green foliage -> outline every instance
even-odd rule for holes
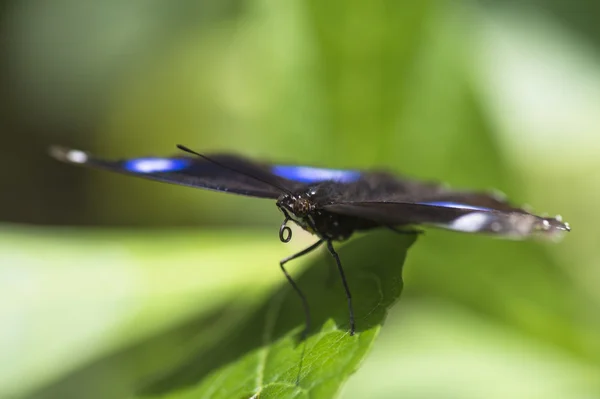
[[[69,0],[50,14],[34,6],[27,26],[27,10],[22,10],[22,30],[35,37],[37,27],[69,37],[65,42],[27,41],[21,53],[53,58],[53,68],[34,57],[19,70],[39,77],[27,86],[41,103],[49,92],[46,80],[69,93],[91,93],[103,87],[103,107],[82,108],[97,134],[53,137],[51,142],[88,148],[108,157],[169,153],[178,141],[203,152],[227,151],[274,161],[348,168],[384,168],[410,176],[443,181],[460,188],[502,189],[514,203],[529,202],[539,211],[561,212],[575,229],[560,245],[493,240],[489,238],[429,230],[410,251],[405,268],[406,289],[384,329],[380,328],[388,308],[400,292],[403,260],[411,239],[381,232],[345,243],[339,250],[353,290],[359,332],[355,338],[347,335],[348,314],[343,292],[328,255],[289,264],[312,305],[314,328],[306,341],[299,340],[304,314],[276,264],[279,259],[311,243],[299,234],[287,248],[278,242],[275,230],[281,217],[270,202],[189,189],[56,165],[44,156],[32,167],[14,167],[21,156],[10,146],[0,149],[12,179],[0,202],[16,196],[15,207],[39,222],[167,226],[195,224],[200,230],[160,230],[150,233],[113,229],[18,228],[2,225],[0,239],[0,312],[0,395],[28,395],[32,399],[96,399],[130,397],[135,390],[138,398],[253,397],[333,397],[359,364],[341,397],[598,398],[600,367],[597,227],[600,222],[594,166],[577,170],[565,155],[526,142],[530,125],[516,129],[522,134],[511,144],[502,109],[485,93],[519,81],[516,93],[540,102],[534,109],[543,115],[545,91],[531,93],[538,79],[491,82],[484,80],[519,74],[517,68],[495,74],[482,70],[482,57],[504,66],[502,46],[487,37],[490,27],[515,34],[507,42],[527,71],[538,54],[556,51],[518,45],[530,33],[547,46],[555,37],[528,31],[543,14],[518,8],[498,19],[495,9],[478,8],[472,2],[320,0],[200,2],[184,0],[185,7],[171,9],[173,2],[135,3],[96,2],[100,13],[91,13],[76,0]],[[120,61],[122,74],[92,90],[75,77]],[[54,97],[41,109],[72,115],[75,96]],[[88,68],[54,55],[71,48],[74,59],[87,60],[78,48],[91,50],[100,60]],[[581,69],[558,69],[558,91],[578,78]],[[72,21],[99,18],[88,32],[76,23],[54,28],[63,13]],[[13,180],[33,191],[35,199],[22,202]],[[370,357],[366,356],[380,330],[382,334]],[[544,73],[556,67],[550,63],[536,66]],[[519,30],[503,22],[525,21]],[[268,233],[243,227],[269,226]],[[594,78],[582,85],[592,93]],[[97,96],[80,104],[98,104]],[[578,151],[571,158],[585,164]]]
[[[89,398],[126,397],[128,392],[137,391],[141,397],[192,398],[215,398],[248,397],[260,393],[261,398],[287,398],[302,397],[325,398],[334,396],[348,377],[355,372],[371,348],[391,305],[399,298],[402,288],[402,268],[407,250],[414,240],[413,234],[402,235],[384,231],[355,239],[348,245],[342,246],[339,251],[353,295],[357,329],[355,336],[348,335],[348,307],[335,266],[328,253],[324,250],[296,280],[307,296],[311,307],[312,328],[307,339],[302,342],[301,335],[304,325],[304,315],[298,298],[281,275],[275,293],[258,293],[259,301],[250,301],[244,288],[204,309],[198,316],[176,324],[170,323],[146,339],[141,329],[155,329],[152,323],[137,323],[136,337],[123,348],[77,370],[58,382],[31,396],[37,398],[55,398],[84,397]],[[209,268],[214,265],[200,262],[196,267]],[[197,309],[203,302],[194,303]]]
[[[355,336],[348,335],[348,308],[340,283],[328,254],[324,252],[297,281],[307,296],[311,307],[312,329],[307,340],[300,341],[303,322],[299,299],[287,284],[241,323],[221,332],[220,339],[209,348],[198,351],[190,351],[190,360],[170,371],[156,383],[151,384],[142,390],[144,397],[156,394],[172,399],[197,398],[248,398],[258,393],[261,398],[326,398],[334,396],[346,379],[355,372],[376,339],[389,307],[399,298],[402,287],[401,273],[406,251],[414,239],[411,235],[398,236],[388,232],[362,237],[343,247],[339,252],[352,290],[356,314],[357,330]]]

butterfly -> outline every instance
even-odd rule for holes
[[[346,240],[355,232],[385,227],[401,233],[398,227],[425,225],[469,233],[483,233],[512,238],[525,238],[535,235],[554,238],[571,229],[559,216],[551,217],[537,216],[524,209],[512,205],[501,195],[491,193],[453,190],[442,184],[413,180],[382,171],[343,170],[293,165],[279,165],[257,162],[235,155],[225,154],[203,155],[184,146],[177,145],[186,155],[167,157],[145,157],[120,160],[104,160],[83,151],[52,146],[49,153],[58,160],[174,184],[253,197],[272,199],[285,218],[279,230],[280,241],[288,243],[292,237],[292,229],[287,225],[290,221],[316,236],[318,240],[307,248],[280,261],[280,266],[285,276],[302,301],[306,318],[304,334],[310,329],[310,312],[306,297],[284,267],[286,263],[311,252],[324,244],[335,260],[348,301],[350,335],[355,333],[355,321],[350,289],[339,257],[332,242]]]

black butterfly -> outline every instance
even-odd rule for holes
[[[318,237],[318,241],[304,250],[281,261],[280,266],[289,282],[302,300],[306,316],[306,334],[310,324],[309,308],[306,298],[284,267],[285,263],[308,253],[325,243],[336,262],[348,300],[350,327],[350,335],[354,334],[355,326],[351,295],[339,257],[332,244],[333,240],[346,240],[356,231],[385,227],[395,230],[399,226],[429,225],[469,233],[483,232],[508,237],[523,238],[535,235],[554,237],[571,228],[557,216],[553,218],[536,216],[521,208],[514,207],[498,195],[480,192],[454,191],[443,185],[400,178],[387,172],[325,169],[312,167],[258,163],[238,156],[222,154],[205,156],[178,144],[179,149],[196,156],[150,157],[111,161],[96,158],[83,151],[54,147],[50,149],[51,156],[64,162],[84,165],[176,184],[255,197],[274,199],[285,217],[279,232],[281,242],[289,242],[293,233],[287,224],[290,220]]]

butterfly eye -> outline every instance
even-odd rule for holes
[[[301,198],[294,202],[293,206],[293,210],[294,214],[301,216],[301,215],[305,215],[309,212],[311,208],[311,204],[308,200],[304,199]]]

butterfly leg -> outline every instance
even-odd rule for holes
[[[284,266],[287,262],[300,257],[309,253],[313,251],[319,247],[323,244],[324,240],[320,240],[313,244],[309,247],[303,250],[280,261],[280,267],[286,277],[288,281],[301,299],[305,314],[305,329],[302,335],[303,340],[306,338],[309,331],[311,322],[309,305],[306,297],[286,270]]]
[[[354,335],[355,331],[355,324],[354,313],[351,294],[341,263],[339,256],[334,248],[331,240],[327,240],[327,247],[329,251],[335,260],[338,268],[339,273],[341,277],[345,292],[348,303],[349,314],[350,330],[350,335]]]
[[[325,282],[327,288],[331,288],[335,284],[339,274],[337,270],[337,266],[333,258],[328,258],[327,265],[327,276]]]

